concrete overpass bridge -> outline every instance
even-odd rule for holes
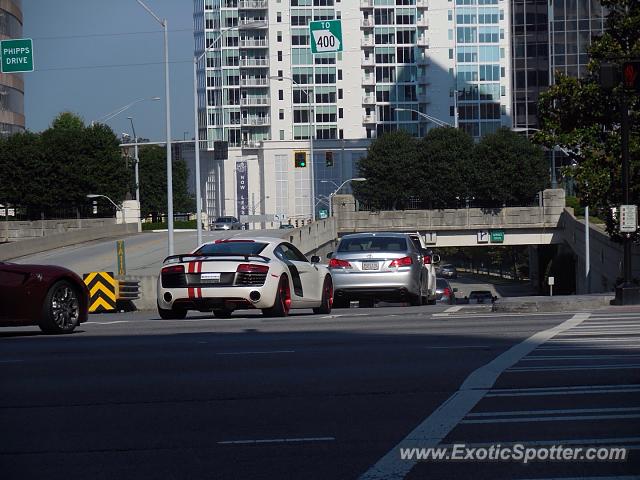
[[[540,245],[561,244],[565,241],[560,221],[565,208],[564,190],[559,189],[551,190],[544,190],[541,205],[533,207],[508,207],[497,209],[468,208],[464,209],[376,211],[357,211],[356,203],[352,195],[339,195],[334,197],[334,209],[338,236],[350,233],[378,231],[420,232],[428,244],[434,247],[455,247],[505,245]]]

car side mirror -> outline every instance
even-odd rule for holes
[[[432,263],[435,264],[439,263],[441,260],[440,256],[437,254],[433,254],[432,257]]]
[[[458,292],[458,288],[456,287],[454,287],[453,290],[454,293]]]
[[[333,252],[329,252],[328,254],[327,252],[326,258],[329,259],[332,257]]]
[[[312,255],[310,260],[312,264],[320,263],[320,257],[316,255]]]

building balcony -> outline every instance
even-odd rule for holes
[[[424,28],[428,28],[429,24],[428,25],[428,20],[426,16],[426,15],[423,16],[417,19],[416,24],[419,27]]]
[[[373,20],[370,18],[364,18],[366,19],[361,19],[361,28],[373,28],[374,24],[373,25]]]
[[[361,46],[364,47],[374,47],[375,45],[374,39],[373,36],[369,36],[361,39]]]
[[[261,117],[243,117],[241,120],[241,125],[246,126],[265,126],[270,125],[270,116],[263,116]]]
[[[417,45],[420,47],[428,47],[429,45],[429,41],[427,37],[425,36],[419,36],[417,40]]]
[[[422,85],[426,85],[430,84],[430,82],[427,76],[425,75],[421,75],[417,77],[417,83]]]
[[[425,66],[430,65],[430,61],[428,57],[424,56],[421,56],[416,59],[417,66],[418,65]]]
[[[375,58],[371,55],[372,56],[362,58],[361,63],[362,66],[367,67],[374,67],[375,65]]]
[[[241,147],[244,149],[249,149],[253,150],[262,148],[263,143],[260,141],[246,140],[241,143]]]
[[[369,115],[365,115],[363,118],[363,123],[366,124],[376,123],[376,116],[375,114],[371,114]]]
[[[268,97],[248,97],[246,98],[241,98],[241,106],[269,106],[270,102],[270,98]]]
[[[265,87],[269,85],[269,83],[268,78],[256,77],[252,78],[241,78],[240,83],[241,86],[246,87]]]
[[[375,96],[371,95],[366,95],[362,97],[362,103],[365,105],[373,105],[376,103],[376,99]]]
[[[362,78],[362,85],[367,85],[371,86],[375,85],[375,77],[371,76],[366,76]]]
[[[268,46],[268,40],[265,38],[257,38],[253,39],[240,39],[239,45],[241,49],[242,48],[252,47],[267,48]]]
[[[429,5],[429,1],[427,0],[416,0],[416,7],[419,9],[428,9]]]
[[[263,17],[259,18],[245,17],[239,19],[238,23],[240,28],[241,27],[248,25],[252,26],[243,28],[243,30],[251,30],[255,29],[258,30],[263,29],[268,27],[267,19]]]
[[[257,9],[262,10],[268,8],[268,0],[240,0],[238,3],[238,8],[242,10],[246,10]]]
[[[372,9],[374,6],[374,0],[361,0],[360,4],[361,8],[363,8]]]
[[[268,69],[269,63],[269,59],[265,58],[256,58],[244,57],[240,59],[240,67],[267,67]]]

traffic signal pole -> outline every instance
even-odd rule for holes
[[[631,305],[640,304],[640,287],[632,284],[632,239],[630,233],[622,233],[623,237],[623,283],[616,287],[616,293],[614,303],[618,305]],[[621,103],[621,138],[622,160],[622,177],[623,197],[624,205],[630,205],[631,201],[629,185],[630,176],[629,153],[629,129],[630,131],[628,109],[629,107],[626,92],[623,92]]]

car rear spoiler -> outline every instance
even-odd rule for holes
[[[218,253],[213,253],[211,254],[202,255],[194,254],[185,254],[168,256],[164,259],[163,264],[181,263],[195,261],[222,261],[231,258],[242,258],[246,261],[249,261],[253,259],[259,259],[268,264],[272,259],[258,254],[240,254]]]

